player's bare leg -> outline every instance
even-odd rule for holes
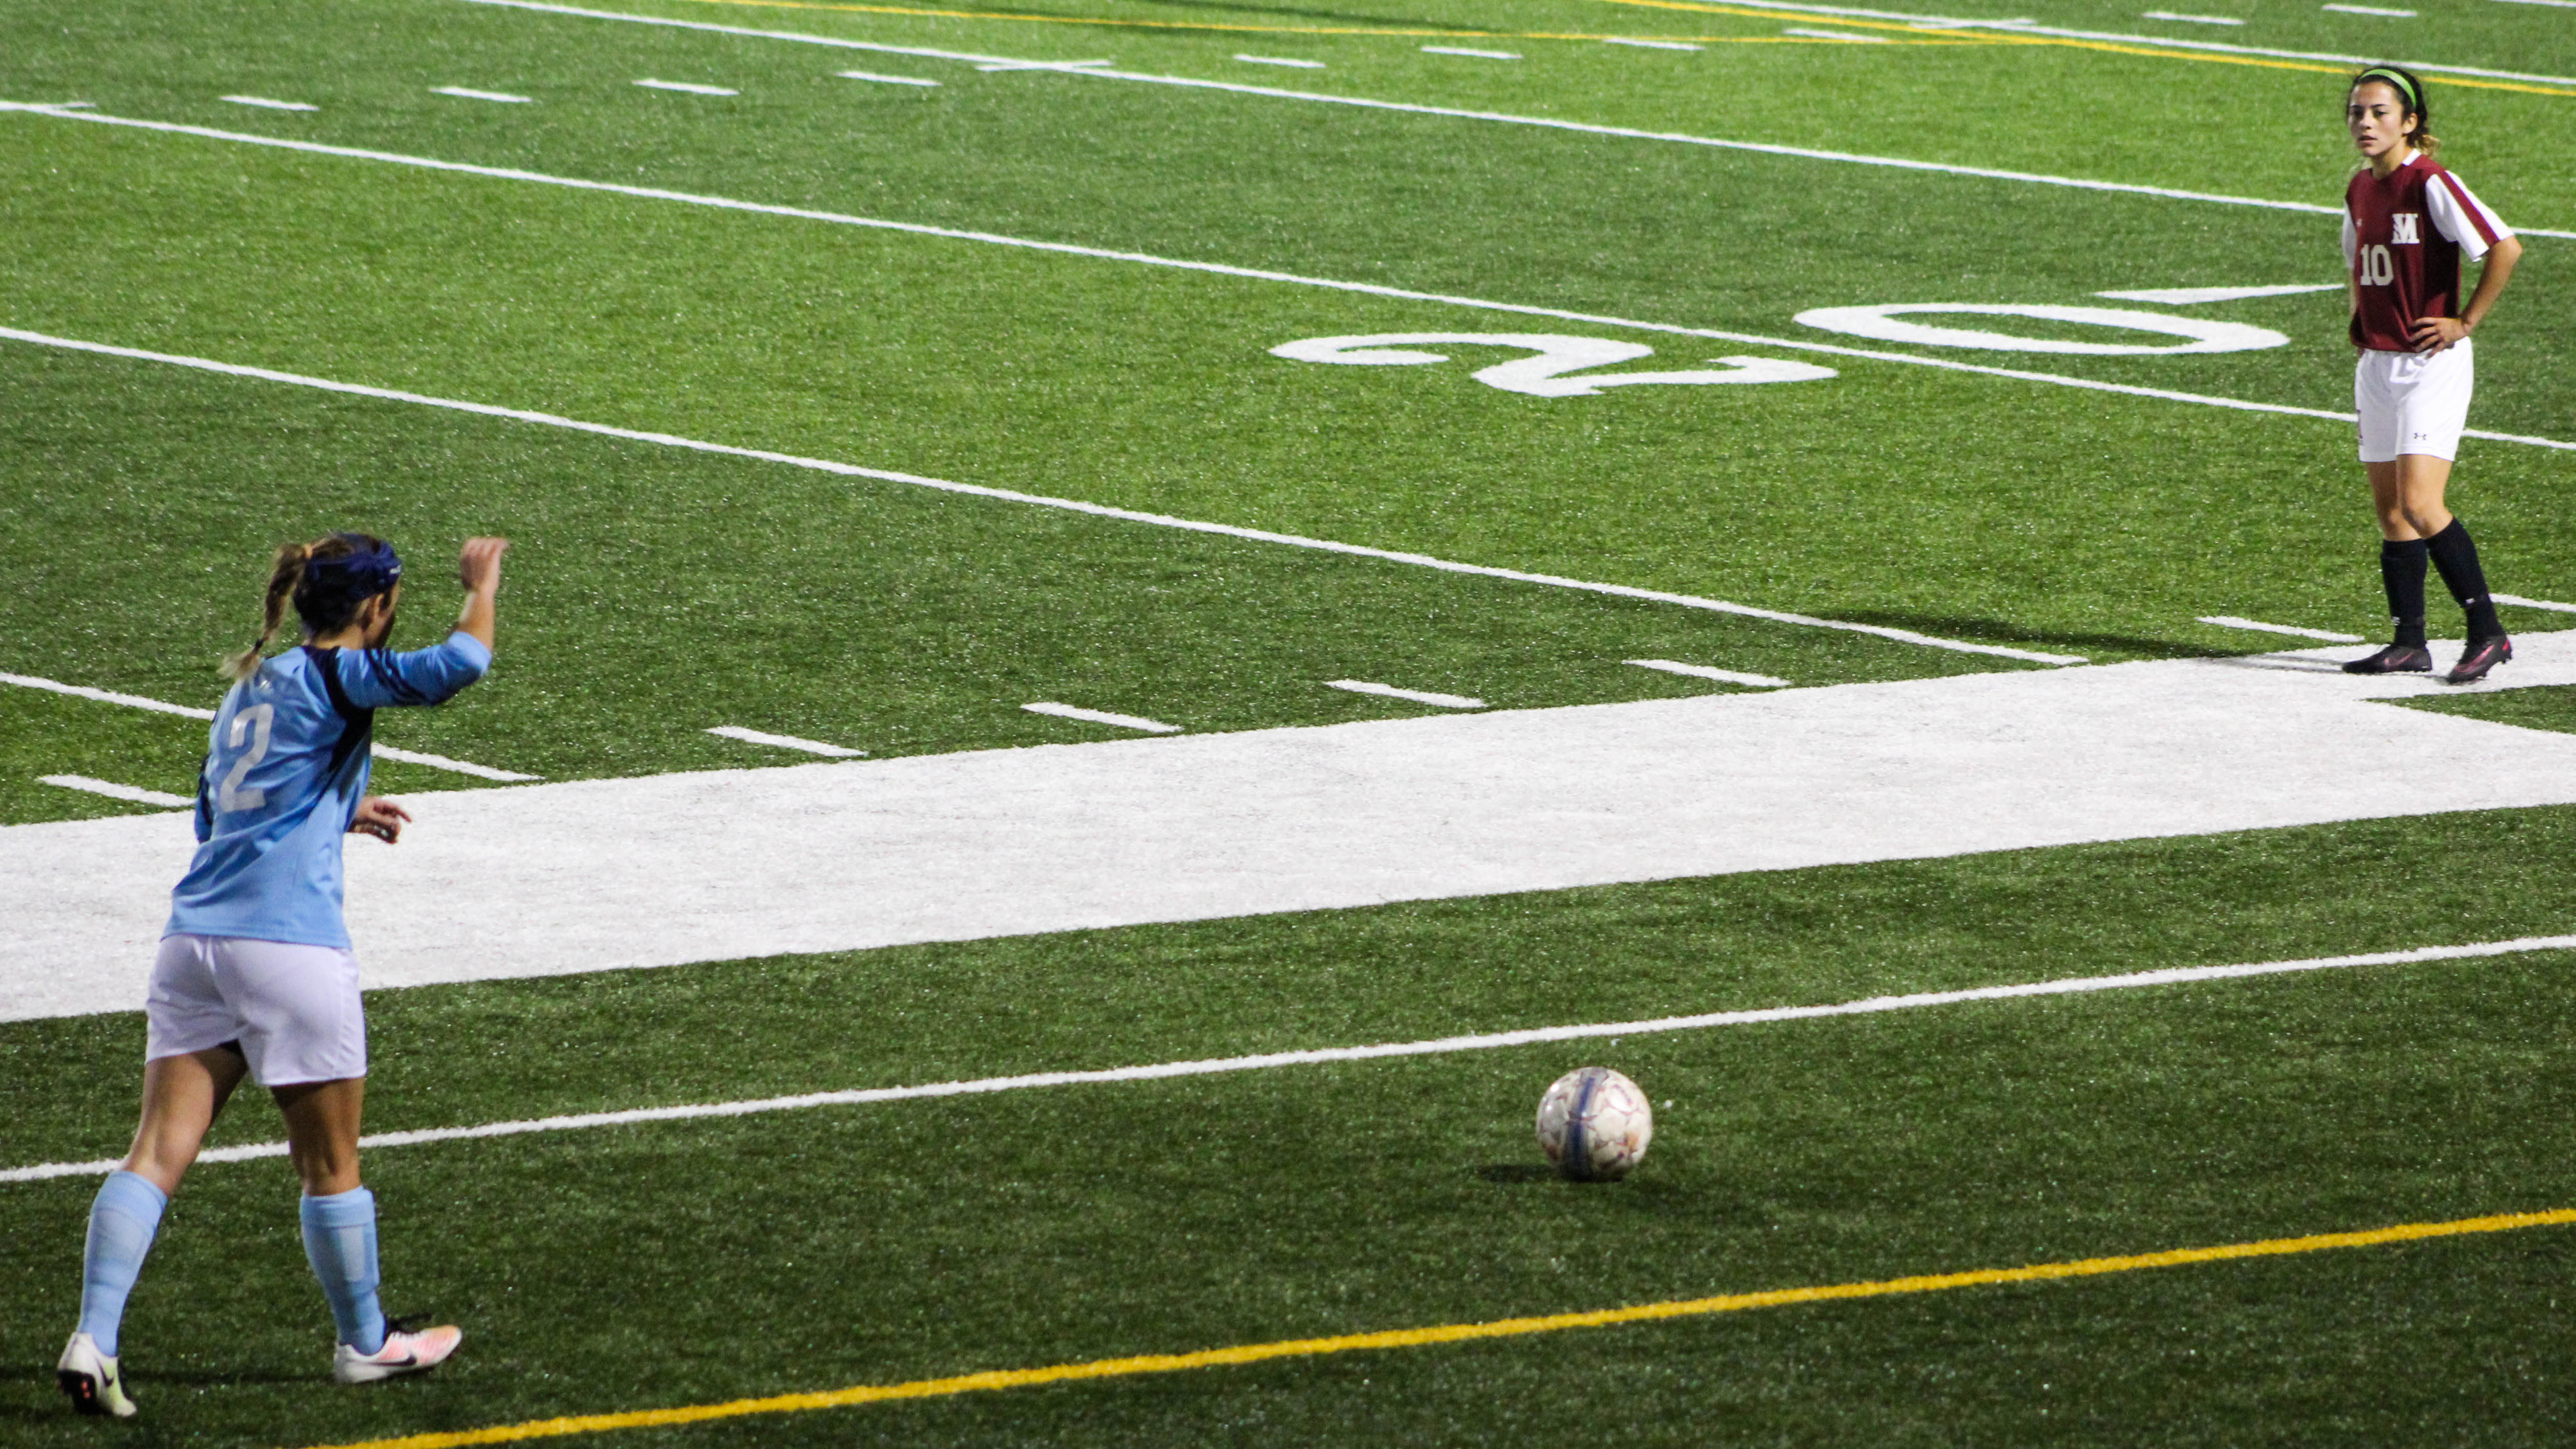
[[[142,1112],[138,1129],[121,1169],[146,1178],[165,1195],[173,1193],[199,1151],[204,1137],[248,1071],[240,1051],[228,1045],[149,1061],[145,1068]]]
[[[339,1338],[333,1373],[343,1383],[369,1382],[432,1368],[453,1354],[462,1341],[461,1331],[450,1325],[415,1331],[385,1320],[377,1299],[379,1280],[374,1200],[360,1180],[359,1149],[365,1081],[361,1077],[276,1087],[272,1092],[286,1118],[290,1155],[304,1187],[301,1215],[308,1260],[330,1303]]]

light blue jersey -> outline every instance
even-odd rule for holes
[[[367,790],[373,712],[376,708],[441,704],[486,673],[492,654],[477,638],[459,631],[437,647],[414,652],[301,648],[264,661],[258,674],[228,691],[214,722],[197,793],[196,834],[201,845],[175,892],[166,932],[350,948],[343,920],[342,841]]]

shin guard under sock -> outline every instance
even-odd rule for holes
[[[2473,640],[2495,637],[2503,632],[2486,585],[2477,551],[2464,524],[2455,516],[2449,526],[2425,542],[2431,560],[2449,591],[2466,612],[2468,636]]]
[[[303,1239],[310,1265],[330,1304],[340,1342],[368,1355],[380,1351],[387,1331],[376,1293],[379,1283],[375,1206],[371,1191],[362,1187],[340,1194],[303,1197],[300,1210]]]
[[[2429,554],[2425,540],[2399,540],[2383,540],[2380,561],[2384,588],[2394,629],[2393,643],[2422,648],[2426,643],[2424,590]]]
[[[121,1317],[154,1238],[168,1198],[152,1182],[132,1172],[120,1170],[110,1173],[94,1198],[84,1255],[81,1309],[78,1331],[90,1335],[102,1356],[118,1357]]]

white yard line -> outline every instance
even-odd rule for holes
[[[1452,561],[1421,555],[956,482],[919,475],[575,420],[538,412],[449,399],[184,356],[57,337],[0,326],[0,338],[372,398],[422,405],[616,438],[1062,510],[1142,524],[1373,559],[1448,572],[1588,592],[1798,625],[1864,634],[1919,646],[2055,665],[2083,664],[2082,657],[1940,638],[1897,628],[1806,616],[1702,597]],[[0,675],[0,682],[22,682],[18,676]]]
[[[1705,48],[1698,44],[1619,37],[1603,37],[1603,43],[1623,46],[1674,51],[1699,52]]]
[[[1750,1009],[1610,1023],[1580,1024],[1351,1047],[1313,1049],[1104,1069],[1046,1072],[915,1085],[580,1114],[375,1134],[360,1139],[364,1150],[521,1135],[976,1095],[1077,1085],[1104,1085],[1338,1063],[1440,1055],[1557,1043],[1883,1014],[1978,1003],[2156,988],[2388,965],[2405,965],[2576,949],[2576,936],[2550,936],[2453,946],[2244,964],[2176,968],[1854,1000],[1822,1005]],[[0,1183],[104,1175],[121,1165],[117,1158],[76,1162],[55,1162],[0,1169]],[[226,1163],[287,1156],[287,1143],[269,1142],[210,1150],[197,1156],[197,1163]]]
[[[833,758],[856,758],[865,756],[863,751],[812,740],[760,731],[737,726],[720,726],[706,729],[709,734],[754,744],[803,752]]]
[[[209,721],[215,719],[215,711],[186,706],[133,695],[65,683],[44,678],[0,672],[0,684],[29,688],[118,705]]]
[[[2387,18],[2417,18],[2418,11],[2336,3],[2327,3],[2320,6],[2323,11]]]
[[[1237,53],[1232,58],[1239,62],[1304,69],[1327,69],[1325,62],[1294,58],[1261,56]]]
[[[854,70],[844,70],[836,73],[840,77],[865,81],[931,88],[941,87],[943,83],[932,79],[884,74]]]
[[[371,753],[375,758],[413,764],[505,783],[524,783],[542,780],[542,776],[499,769],[429,753],[407,750],[376,743],[371,746]]]
[[[1816,160],[2341,217],[2341,206],[2259,198],[1788,146],[1594,124],[1557,118],[1377,100],[1201,79],[1091,68],[1071,72],[1113,80],[1215,90],[1282,99],[1536,127]],[[920,47],[895,46],[806,33],[757,29],[522,0],[459,0],[494,7],[807,44],[924,56],[971,63],[1018,63],[1006,58]],[[2022,21],[1955,21],[1922,16],[1923,23],[1947,27],[1987,26],[2075,36],[2083,33],[2042,31]],[[1894,19],[1912,19],[1884,12],[1803,5],[1772,5],[1764,8]],[[2098,36],[2180,47],[2231,50],[2238,47],[2152,37]],[[2576,238],[2576,232],[2517,227],[2518,235]],[[1061,63],[1033,62],[1044,68]]]
[[[1059,71],[1079,73],[1090,72],[1113,63],[1107,59],[1077,61],[1044,61],[1024,60],[1002,61],[978,64],[975,68],[980,72]]]
[[[1887,37],[1849,32],[1826,31],[1809,28],[1792,27],[1784,29],[1781,33],[1790,36],[1846,43],[1894,43]]]
[[[30,688],[128,707],[212,722],[215,711],[30,676],[0,673],[0,684]],[[511,772],[431,754],[406,750],[375,743],[371,752],[378,758],[401,761],[503,782],[534,782],[542,776]]]
[[[1737,684],[1749,687],[1770,689],[1791,687],[1791,681],[1775,677],[1663,659],[1634,659],[1623,661],[1630,665],[1671,674]]]
[[[2355,643],[2362,642],[2358,636],[2297,626],[2274,624],[2233,616],[2200,616],[2196,622],[2233,629],[2262,632],[2339,643]]]
[[[221,141],[767,215],[981,243],[1452,306],[1881,361],[2241,411],[2322,419],[2350,425],[2352,413],[2237,399],[1818,342],[1679,325],[1174,258],[613,183],[93,113],[68,111],[46,105],[0,101],[0,111],[171,133]],[[2470,429],[2465,436],[2575,452],[2576,443]],[[2074,658],[1979,646],[1970,650],[2046,662],[2082,662]],[[0,335],[36,340],[38,335],[0,328]],[[464,0],[468,3],[519,3],[515,0]]]
[[[227,102],[250,107],[295,112],[311,112],[320,109],[316,105],[286,101],[248,95],[225,95],[220,98]]]
[[[2559,612],[2576,613],[2576,604],[2548,601],[2492,592],[2489,596],[2494,603]],[[2576,0],[2567,0],[2572,8],[2576,8]]]
[[[2097,292],[2093,295],[2109,299],[2139,301],[2163,305],[2195,305],[2216,302],[2341,290],[2346,284],[2340,282],[2332,284],[2303,284],[2153,289]]]
[[[2576,87],[2576,77],[2516,72],[2411,60],[2389,62],[2385,57],[2297,51],[2173,37],[2104,32],[2038,25],[2025,21],[1963,21],[1933,28],[1988,29],[2053,37],[2130,43],[2226,54],[2325,62],[2360,67],[2376,64],[2397,64],[2413,71]],[[497,0],[474,0],[474,3],[497,3]],[[2571,233],[2542,233],[2563,236]]]
[[[1422,53],[1498,60],[1515,61],[1523,58],[1517,53],[1462,47],[1424,45],[1419,48]]]
[[[195,802],[192,798],[140,787],[120,784],[79,775],[66,774],[38,777],[41,783],[134,803],[174,808],[191,808]]]
[[[727,97],[739,95],[739,90],[735,89],[695,83],[648,79],[637,79],[633,84],[638,87],[700,95]]]
[[[1181,733],[1184,727],[1137,716],[1085,708],[1056,702],[1041,701],[1021,705],[1024,711],[1049,716],[1094,723],[1157,734]]]
[[[1375,682],[1345,679],[1325,682],[1328,687],[1343,691],[1416,703],[1454,710],[1480,710],[1486,708],[1486,702],[1479,698],[1403,688]]]
[[[432,93],[454,97],[501,103],[533,103],[532,97],[481,90],[458,86],[432,87]]]

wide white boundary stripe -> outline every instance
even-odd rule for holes
[[[2576,948],[2576,934],[2272,962],[2180,968],[1863,999],[1826,1005],[1743,1010],[1612,1023],[1583,1024],[1354,1047],[1304,1050],[1096,1070],[1049,1072],[919,1085],[593,1113],[363,1136],[360,1147],[371,1149],[536,1133],[1004,1092],[1025,1089],[1214,1075],[1274,1068],[1454,1053],[1579,1040],[1886,1013],[1984,1001],[2080,994],[2371,966],[2481,958]],[[0,1170],[0,1183],[102,1175],[120,1165],[114,1160],[39,1164]],[[211,1150],[198,1155],[199,1164],[286,1156],[287,1143],[274,1142]]]
[[[1686,326],[1333,279],[807,209],[306,142],[75,110],[64,106],[0,101],[0,112],[17,112],[445,171],[852,226],[1392,298],[1895,363],[2245,411],[2353,422],[2353,413],[2260,402],[1810,341]],[[2574,451],[2576,443],[2469,429],[2462,436]],[[1977,646],[1972,651],[2055,663],[2083,662],[2076,658]],[[516,0],[467,0],[471,3],[520,3]]]
[[[66,338],[0,326],[0,338],[392,401],[398,401],[635,441],[1057,509],[1163,527],[1400,563],[1443,571],[1562,588],[1867,635],[1928,647],[2057,665],[2084,664],[2080,657],[1939,638],[1897,628],[1806,616],[1702,597],[1438,559],[1433,557],[950,481],[912,474],[564,418],[560,416],[311,377],[268,369]],[[39,681],[38,686],[106,698],[105,693]],[[0,675],[0,682],[25,682],[18,676]],[[181,709],[146,701],[145,707]]]

